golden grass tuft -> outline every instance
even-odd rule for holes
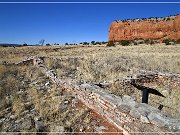
[[[17,96],[17,98],[16,96],[14,100],[13,101],[12,106],[12,110],[15,114],[16,116],[20,117],[21,113],[25,110],[25,106],[23,101],[22,98],[21,98]]]

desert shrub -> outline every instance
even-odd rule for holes
[[[150,39],[145,39],[144,42],[146,44],[150,44]]]
[[[2,76],[6,71],[6,67],[4,65],[0,65],[0,76]]]
[[[150,40],[150,45],[154,44],[156,43],[152,40]]]
[[[94,46],[95,42],[96,41],[91,41],[91,45],[92,43]]]
[[[140,40],[139,44],[143,44],[145,42],[141,41]]]
[[[169,16],[166,20],[167,21],[171,20],[170,19]]]
[[[180,44],[180,39],[178,39],[174,42],[177,44]]]
[[[122,46],[129,46],[131,42],[128,40],[121,40],[120,43]]]
[[[25,42],[22,46],[28,46]]]
[[[89,45],[89,43],[88,42],[84,42],[81,44],[85,45]]]
[[[95,45],[99,44],[100,46],[101,43],[97,41],[95,44]]]
[[[46,46],[50,46],[49,42],[47,45],[46,43]]]
[[[112,47],[110,46],[115,46],[115,45],[113,41],[109,41],[107,45],[105,46]]]
[[[22,98],[21,98],[17,96],[16,96],[12,104],[12,110],[15,114],[15,115],[19,117],[21,113],[21,112],[25,110],[25,106],[24,106]]]
[[[105,44],[107,42],[102,41],[101,44]]]
[[[170,40],[168,39],[166,39],[161,42],[167,44],[165,45],[170,45]]]
[[[10,97],[15,95],[16,92],[23,88],[20,84],[21,84],[21,80],[18,78],[19,74],[18,72],[18,68],[15,66],[8,66],[0,65],[0,94],[1,99],[0,102],[0,110],[5,108],[11,106],[12,102],[12,99]],[[22,70],[21,67],[19,70]]]

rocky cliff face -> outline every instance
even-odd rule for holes
[[[109,41],[114,40],[112,41],[125,40],[131,40],[139,38],[148,39],[168,39],[166,38],[173,39],[180,39],[180,13],[179,15],[163,18],[159,18],[141,19],[128,20],[120,21],[116,21],[112,22],[110,27],[109,30]]]

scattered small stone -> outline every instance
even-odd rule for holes
[[[35,127],[38,133],[39,132],[44,132],[46,129],[42,121],[35,121]]]
[[[63,102],[65,103],[63,104],[68,104],[70,102],[67,100]]]
[[[132,109],[129,114],[133,117],[136,118],[138,118],[139,119],[141,115],[140,114],[136,109]]]
[[[34,116],[34,121],[38,121],[41,120],[41,117],[36,116],[35,118]]]
[[[50,82],[46,82],[45,85],[45,86],[49,86],[50,84]]]
[[[66,121],[66,125],[69,126],[72,124],[68,121]]]
[[[17,95],[19,95],[23,93],[23,91],[20,91],[16,92]]]
[[[141,115],[140,118],[141,122],[146,123],[150,123],[149,119],[145,116]]]
[[[23,120],[19,119],[18,119],[14,122],[17,123],[19,123]]]
[[[14,115],[12,115],[8,118],[12,119],[16,119],[17,117]]]
[[[56,126],[55,131],[55,132],[62,133],[66,130],[65,129],[63,126]]]
[[[95,127],[95,132],[103,132],[103,130],[108,130],[103,126],[99,126],[101,127]]]
[[[4,122],[5,120],[5,118],[2,118],[1,120],[0,118],[0,122]]]
[[[6,118],[4,122],[9,122],[11,120],[8,118]]]
[[[120,111],[124,113],[129,113],[131,109],[131,107],[127,105],[121,104],[123,105],[121,105],[117,107],[119,111]]]
[[[22,122],[21,128],[28,130],[32,127],[32,124],[30,120],[26,120]]]

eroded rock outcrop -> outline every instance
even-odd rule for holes
[[[146,19],[148,18],[141,19],[127,20],[113,21],[109,29],[109,41],[130,40],[142,38],[145,39],[168,39],[166,38],[173,39],[180,39],[180,13],[179,15],[167,17],[165,18],[152,18]]]

